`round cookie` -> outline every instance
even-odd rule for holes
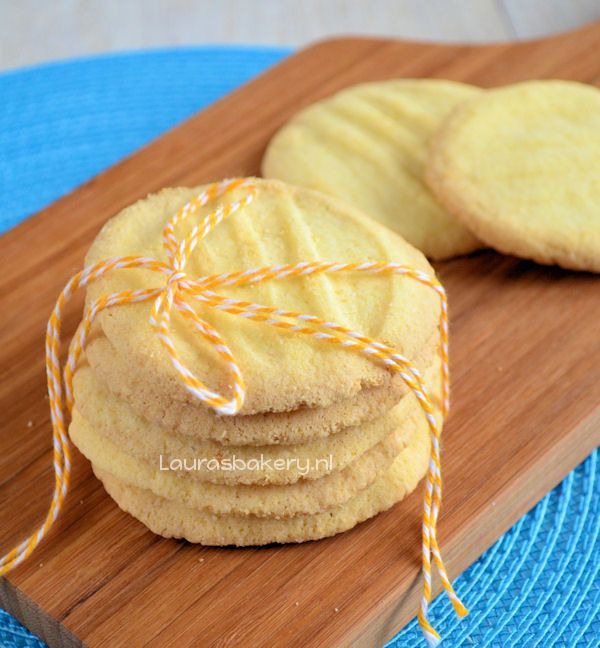
[[[428,466],[430,445],[428,432],[422,432],[414,436],[409,445],[397,456],[389,470],[384,473],[369,487],[359,493],[344,505],[324,512],[284,519],[231,516],[220,516],[195,510],[155,495],[151,491],[130,486],[120,481],[109,473],[96,468],[93,469],[109,494],[123,510],[134,516],[152,531],[165,537],[184,538],[190,542],[216,546],[253,546],[274,543],[302,542],[328,537],[352,528],[357,524],[389,508],[413,491],[426,472]]]
[[[341,470],[392,433],[399,422],[409,415],[417,401],[412,393],[405,395],[393,410],[371,420],[344,429],[333,435],[301,444],[254,446],[232,446],[187,435],[181,435],[146,421],[134,412],[125,401],[111,394],[87,365],[83,365],[75,372],[74,393],[77,411],[95,432],[141,463],[156,468],[160,459],[168,466],[173,460],[185,461],[191,466],[197,458],[216,458],[232,465],[232,469],[216,470],[203,461],[188,475],[193,478],[218,484],[291,484],[299,480],[318,479],[332,472]],[[425,373],[425,380],[436,398],[439,394],[440,363],[438,358]]]
[[[591,86],[569,81],[530,81],[492,90],[458,107],[443,126],[433,142],[427,170],[428,183],[446,208],[470,228],[486,243],[503,252],[567,268],[600,272],[600,90]]]
[[[432,79],[415,80],[405,79],[356,85],[303,109],[278,131],[269,144],[262,162],[262,175],[318,190],[346,201],[401,235],[430,258],[440,260],[467,253],[480,248],[481,244],[467,228],[444,210],[425,185],[423,174],[430,139],[449,112],[460,103],[481,93],[479,88],[451,81]]]
[[[239,446],[244,445],[292,444],[305,443],[334,434],[346,428],[370,421],[393,407],[409,391],[399,373],[394,375],[387,385],[364,388],[352,398],[339,400],[326,407],[315,408],[303,407],[291,411],[249,415],[221,416],[207,407],[193,407],[185,401],[165,399],[160,384],[148,382],[145,376],[134,370],[126,359],[118,353],[105,336],[97,335],[87,344],[86,357],[97,378],[142,418],[162,428],[184,436],[208,439],[224,444]],[[439,333],[437,330],[419,356],[413,359],[414,366],[423,371],[439,359]],[[90,394],[83,391],[79,403]]]
[[[138,488],[148,489],[157,495],[190,508],[218,515],[226,515],[287,518],[299,515],[312,514],[341,505],[374,482],[378,474],[385,472],[419,426],[427,428],[424,416],[415,406],[402,421],[394,414],[396,430],[341,470],[336,470],[318,480],[301,480],[289,485],[222,485],[194,479],[184,469],[170,470],[168,466],[156,464],[152,466],[125,453],[114,443],[96,432],[75,409],[69,432],[70,437],[78,448],[91,462],[95,468],[109,472],[122,482]]]
[[[316,260],[332,260],[344,262],[392,261],[434,273],[424,257],[402,239],[346,205],[314,192],[273,181],[255,180],[259,192],[251,204],[221,224],[193,251],[185,270],[192,278],[261,266]],[[360,354],[331,344],[199,305],[198,313],[222,335],[239,364],[247,386],[247,397],[240,414],[287,411],[303,407],[324,407],[336,401],[351,398],[367,387],[390,385],[392,373]],[[227,296],[323,317],[361,332],[395,348],[409,358],[417,357],[438,327],[440,307],[436,292],[406,277],[366,275],[359,272],[333,276],[320,275],[265,282],[221,291]],[[151,303],[129,303],[103,311],[97,319],[103,333],[140,379],[136,397],[141,404],[155,397],[158,384],[164,404],[176,399],[193,407],[204,407],[184,386],[149,323]],[[85,264],[127,255],[140,255],[166,261],[160,233],[170,216],[203,189],[165,189],[123,210],[106,224],[92,244]],[[232,379],[227,366],[188,324],[174,314],[170,331],[183,363],[211,389],[230,396]],[[87,303],[101,296],[128,290],[164,287],[164,276],[141,269],[117,269],[101,277],[87,288]],[[247,191],[239,187],[220,202],[243,200]],[[204,208],[192,221],[199,222],[214,206]],[[188,232],[193,223],[180,224],[177,235]]]

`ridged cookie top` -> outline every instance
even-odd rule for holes
[[[424,184],[423,172],[430,138],[450,111],[458,104],[477,95],[481,91],[473,86],[449,81],[433,80],[397,80],[356,85],[312,105],[295,115],[275,136],[270,143],[262,163],[263,175],[325,192],[329,195],[343,199],[398,233],[432,259],[443,259],[473,251],[482,246],[466,227],[445,211]]]
[[[274,181],[256,181],[258,192],[254,202],[218,226],[194,251],[185,270],[192,278],[267,265],[316,260],[349,262],[366,261],[394,261],[433,273],[423,256],[399,237],[355,211],[320,194]],[[211,309],[194,303],[195,310],[218,330],[233,352],[246,381],[247,393],[242,413],[285,411],[304,406],[323,406],[358,393],[365,386],[383,384],[390,380],[390,373],[356,352]],[[353,274],[321,275],[273,281],[227,290],[228,296],[319,316],[357,330],[393,346],[410,358],[417,356],[435,332],[440,312],[437,294],[409,278]],[[173,213],[202,189],[166,189],[129,207],[106,224],[91,247],[85,263],[125,255],[141,255],[166,260],[161,238],[162,228]],[[113,307],[99,315],[99,324],[109,340],[143,378],[141,384],[160,385],[173,398],[201,407],[201,403],[185,390],[149,324],[150,302]],[[187,366],[211,388],[227,394],[232,384],[227,368],[212,349],[174,314],[171,329],[177,349]],[[113,271],[88,287],[87,301],[108,293],[164,285],[164,277],[141,269]],[[223,201],[242,199],[244,189],[239,188]],[[196,218],[197,222],[208,210],[208,206]]]
[[[600,90],[591,86],[567,81],[531,81],[492,90],[458,107],[434,139],[427,171],[427,180],[445,206],[490,245],[502,251],[545,263],[555,263],[564,267],[600,271]]]

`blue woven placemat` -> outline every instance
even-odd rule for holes
[[[208,47],[121,54],[47,65],[0,74],[0,232],[7,229],[167,129],[284,57],[289,50],[266,48],[222,48]],[[555,647],[600,646],[600,454],[597,450],[456,581],[456,590],[470,608],[471,616],[457,623],[444,596],[437,598],[430,613],[447,646],[551,646]],[[0,609],[0,646],[4,648],[45,646],[7,613]],[[398,648],[423,645],[420,631],[414,621],[387,645]]]

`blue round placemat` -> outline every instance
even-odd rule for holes
[[[6,230],[66,192],[287,55],[289,49],[208,47],[119,54],[39,66],[0,74],[0,231]],[[431,619],[444,638],[444,646],[541,646],[572,647],[600,645],[600,454],[597,450],[455,581],[456,590],[471,610],[471,615],[459,623],[443,595],[432,604]],[[45,645],[0,608],[0,647],[39,647]],[[387,645],[399,648],[424,645],[418,626],[414,621]]]

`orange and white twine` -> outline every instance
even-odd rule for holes
[[[440,452],[441,425],[420,372],[395,349],[345,327],[318,317],[221,296],[212,290],[221,287],[242,286],[276,279],[321,274],[361,273],[405,276],[433,289],[441,299],[440,354],[442,362],[442,419],[447,415],[449,407],[448,322],[446,293],[436,277],[415,269],[392,262],[341,263],[316,261],[257,268],[191,279],[185,272],[186,263],[197,244],[222,221],[253,201],[258,190],[252,182],[244,179],[235,179],[213,184],[181,208],[167,223],[163,231],[163,242],[167,258],[166,262],[140,256],[121,257],[94,263],[72,277],[58,298],[48,323],[46,337],[46,368],[53,434],[54,492],[49,511],[42,525],[30,536],[0,559],[0,576],[5,574],[27,559],[48,531],[57,517],[67,493],[71,468],[71,460],[64,413],[64,404],[70,414],[73,404],[73,376],[93,323],[98,314],[107,308],[123,304],[153,300],[150,323],[185,387],[204,404],[225,415],[234,415],[242,408],[245,395],[244,380],[234,356],[217,331],[197,314],[188,302],[192,299],[215,309],[354,350],[400,374],[420,403],[430,428],[431,449],[425,489],[422,534],[422,567],[424,583],[418,619],[428,643],[435,646],[441,638],[428,621],[427,615],[432,593],[432,563],[436,565],[443,587],[460,617],[468,613],[450,583],[438,546],[436,530],[442,495]],[[59,356],[61,320],[64,307],[75,292],[114,269],[142,268],[166,275],[165,286],[154,289],[130,290],[103,296],[89,304],[70,346],[67,360],[62,373]],[[179,356],[170,333],[170,320],[174,309],[212,346],[231,372],[234,389],[229,397],[214,392],[192,373]],[[244,189],[244,197],[228,204],[220,204],[180,241],[175,234],[175,227],[208,203],[235,189]]]

